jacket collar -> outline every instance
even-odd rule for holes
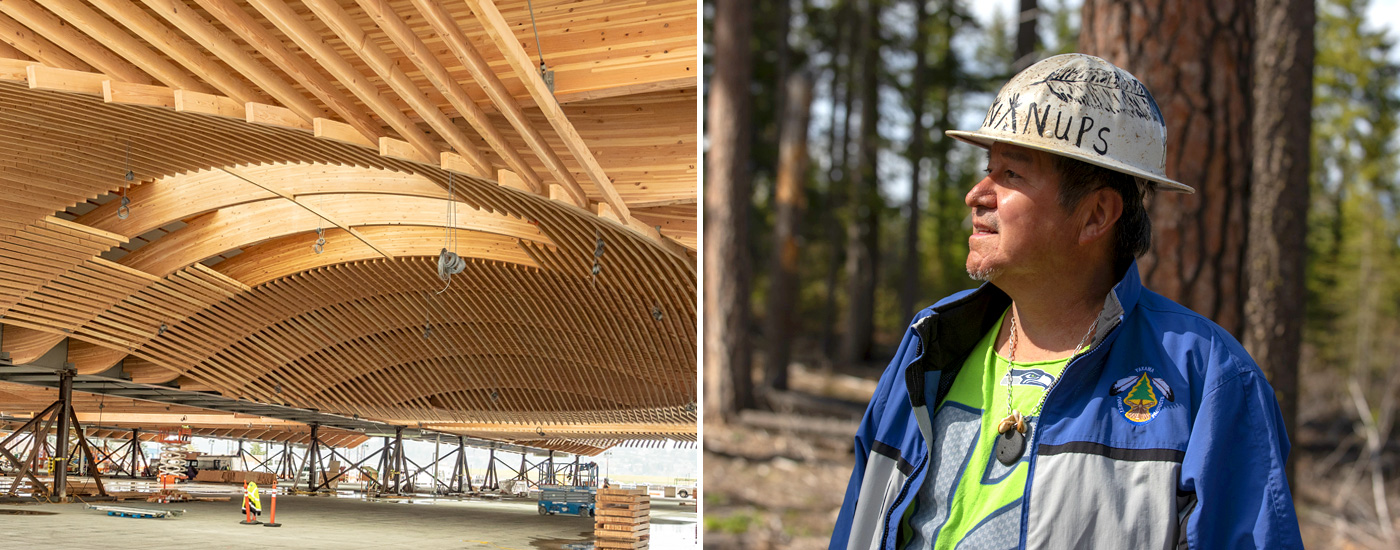
[[[937,377],[939,386],[935,400],[940,399],[951,386],[952,381],[966,356],[1002,315],[1011,302],[1010,298],[992,283],[984,283],[974,291],[938,304],[932,307],[929,315],[918,318],[911,327],[916,333],[922,348],[919,357],[905,369],[905,377],[913,406],[925,405],[929,396],[925,395],[925,374],[931,371],[944,371],[942,376]],[[1106,297],[1091,346],[1097,346],[1136,306],[1143,289],[1136,261],[1134,261]]]

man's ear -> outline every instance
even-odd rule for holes
[[[1086,209],[1079,239],[1081,245],[1093,243],[1100,239],[1110,235],[1115,224],[1121,217],[1123,210],[1123,200],[1120,194],[1106,186],[1090,193],[1084,200],[1081,206]]]

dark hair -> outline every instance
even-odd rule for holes
[[[1107,187],[1118,193],[1123,200],[1123,211],[1114,228],[1114,267],[1120,274],[1135,259],[1150,250],[1152,233],[1150,220],[1143,201],[1152,193],[1152,187],[1136,177],[1123,173],[1060,155],[1053,155],[1055,167],[1060,176],[1059,203],[1066,209],[1073,209],[1091,192]]]

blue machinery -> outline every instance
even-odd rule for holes
[[[538,513],[542,515],[563,514],[585,517],[594,515],[596,488],[581,486],[543,485],[541,489],[541,495],[538,505]]]

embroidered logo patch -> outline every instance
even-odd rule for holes
[[[1149,367],[1139,367],[1135,375],[1121,378],[1110,387],[1110,395],[1117,398],[1119,412],[1130,422],[1137,424],[1144,424],[1155,418],[1162,408],[1162,402],[1174,402],[1174,392],[1164,379],[1149,376],[1153,370]]]
[[[1055,377],[1047,372],[1039,369],[1024,369],[1012,368],[1008,376],[1001,379],[1000,385],[1007,386],[1036,386],[1047,389],[1054,385]]]

